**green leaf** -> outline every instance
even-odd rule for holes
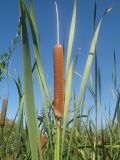
[[[96,16],[97,8],[97,4],[96,0],[94,0],[94,32],[96,28]]]
[[[117,84],[117,69],[116,62],[116,58],[115,49],[114,51],[114,72],[113,77],[114,75],[113,79],[114,77],[114,86],[116,90]]]
[[[18,119],[17,123],[18,131],[18,135],[23,129],[23,113],[24,99],[24,95],[23,95],[20,101],[20,103],[18,113]]]
[[[30,145],[32,160],[37,160],[38,158],[38,145],[39,141],[38,140],[39,138],[37,124],[37,117],[35,103],[34,99],[33,86],[32,78],[31,63],[30,51],[29,44],[27,29],[25,17],[26,15],[24,11],[22,3],[24,1],[20,0],[21,18],[22,37],[22,47],[23,53],[22,51],[23,65],[24,85],[24,92],[25,104],[26,118],[28,130],[29,141]],[[40,154],[41,155],[41,159],[42,159],[42,155]]]
[[[75,31],[76,17],[76,0],[74,0],[74,6],[72,18],[70,30],[69,35],[68,49],[67,54],[66,70],[66,76],[69,68],[69,67],[71,59],[71,55],[72,51],[73,43]]]
[[[108,13],[109,9],[105,11],[104,14],[99,23],[94,34],[93,38],[89,52],[88,57],[87,59],[85,68],[81,84],[81,86],[79,94],[78,99],[75,110],[74,119],[72,127],[72,131],[71,133],[70,140],[69,144],[68,151],[67,159],[69,159],[70,149],[72,141],[74,130],[76,124],[77,116],[79,112],[79,109],[81,105],[83,98],[86,86],[90,71],[91,66],[95,51],[97,41],[98,37],[101,24],[104,17],[104,15],[106,15]]]
[[[69,110],[70,100],[71,96],[71,92],[72,78],[73,64],[73,62],[72,62],[69,68],[66,81],[65,97],[64,111],[63,120],[63,125],[62,138],[61,153],[61,157],[62,155],[64,145],[65,135],[66,126],[68,118]],[[61,158],[62,160],[62,157]]]
[[[31,18],[31,15],[30,15],[26,6],[24,2],[24,0],[20,0],[22,1],[22,4],[25,10],[29,23],[32,35],[32,38],[34,46],[34,52],[36,60],[38,72],[39,76],[45,90],[45,92],[47,95],[51,103],[52,104],[51,100],[50,100],[49,91],[48,91],[44,76],[44,72],[43,71],[41,59],[40,54],[39,44],[38,40],[37,36],[38,38],[36,31],[37,33],[37,30],[35,26],[34,27],[35,20],[32,20],[33,15]]]
[[[35,19],[33,6],[32,7],[33,3],[32,0],[31,0],[29,5],[30,5],[31,12],[29,13],[27,8],[24,2],[24,0],[21,0],[27,16],[30,27],[31,30],[33,43],[34,47],[34,51],[36,62],[38,74],[39,82],[41,90],[41,92],[43,103],[45,114],[45,116],[48,128],[49,135],[50,137],[50,133],[49,120],[47,108],[46,101],[46,97],[47,97],[51,106],[52,106],[52,100],[51,100],[49,92],[45,81],[44,74],[43,70],[42,65],[40,54],[39,43],[37,31]],[[32,14],[32,18],[31,16]],[[51,137],[50,138],[51,140]]]

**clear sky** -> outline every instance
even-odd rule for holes
[[[113,8],[112,12],[106,16],[103,22],[100,30],[100,34],[97,45],[98,61],[101,70],[102,90],[103,104],[109,105],[108,104],[110,98],[111,105],[113,101],[110,97],[110,88],[113,69],[113,53],[114,49],[116,50],[117,64],[117,69],[119,74],[120,62],[120,23],[119,19],[120,11],[120,0],[97,0],[97,22],[98,22],[104,11],[108,6],[112,6]],[[56,20],[55,7],[54,0],[35,0],[35,10],[40,40],[40,45],[42,61],[43,66],[47,83],[49,86],[51,94],[53,95],[53,48],[56,43]],[[92,38],[93,34],[93,16],[94,0],[77,0],[77,19],[75,37],[73,51],[73,55],[77,48],[82,48],[78,59],[77,70],[82,75],[85,63]],[[17,26],[19,18],[18,0],[1,0],[0,9],[0,54],[4,53],[11,45],[11,41],[15,36],[17,30]],[[15,77],[14,70],[14,66],[20,76],[21,80],[23,79],[22,74],[22,66],[21,47],[21,43],[18,43],[13,56],[11,59],[10,72],[11,76],[9,79],[9,103],[7,115],[10,119],[14,117],[18,107],[18,99],[17,90],[14,83],[13,78]],[[60,42],[65,44],[65,55],[67,51],[68,36],[69,34],[69,29],[71,20],[73,5],[73,0],[57,0],[60,18]],[[39,90],[38,86],[37,88],[38,83],[36,80],[35,85],[35,89],[36,101],[39,111],[41,108],[41,102]],[[80,79],[76,78],[75,82],[76,92],[77,92],[80,85]],[[2,93],[2,91],[5,86],[4,80],[0,85],[0,96]],[[0,105],[2,102],[2,98],[0,98]]]

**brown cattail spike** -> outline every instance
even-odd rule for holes
[[[64,108],[64,64],[63,53],[63,49],[62,45],[58,44],[56,46],[55,44],[54,51],[54,111],[55,117],[60,118],[63,116]]]
[[[2,108],[2,110],[0,116],[0,126],[4,126],[6,114],[8,102],[7,99],[3,99]]]
[[[42,155],[44,158],[44,153],[45,145],[47,140],[47,136],[43,134],[41,134],[40,137],[40,142],[42,151]],[[40,155],[38,153],[38,159],[40,159]]]
[[[1,117],[1,112],[0,114],[0,126],[3,126],[3,123]]]
[[[42,154],[44,151],[45,144],[47,140],[47,139],[46,135],[41,134],[40,137],[40,141],[42,150]]]

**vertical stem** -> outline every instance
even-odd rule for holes
[[[59,126],[60,122],[58,120],[57,122],[56,135],[56,160],[60,160],[60,124]]]
[[[57,22],[57,44],[59,44],[59,18],[58,9],[56,1],[55,2],[56,10]]]
[[[62,45],[59,44],[59,18],[58,9],[56,1],[55,2],[56,11],[57,21],[57,43],[54,49],[54,113],[56,120],[56,134],[55,151],[54,160],[60,160],[60,119],[63,115],[64,107],[64,72],[63,55],[63,49]]]
[[[55,149],[54,156],[54,160],[56,160],[56,142],[55,144]]]

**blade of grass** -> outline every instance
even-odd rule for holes
[[[101,119],[101,125],[102,129],[101,127],[102,131],[102,159],[105,160],[105,156],[106,157],[104,144],[105,143],[104,140],[104,134],[103,123]]]
[[[99,91],[97,90],[98,84],[98,68],[97,57],[96,46],[95,49],[95,54],[94,52],[95,56],[95,121],[96,125],[95,132],[95,147],[97,144],[97,130],[98,126],[97,128],[98,113],[97,114],[98,110],[98,97],[97,99],[98,95],[97,92]],[[96,0],[94,0],[94,33],[95,35],[96,25],[96,21],[97,9],[97,5]],[[96,152],[95,151],[95,156],[94,156],[96,160],[97,158],[97,148],[95,148]]]
[[[119,92],[117,97],[115,109],[112,121],[112,126],[114,126],[116,117],[117,117],[117,113],[119,108],[120,98],[120,94]]]
[[[24,99],[24,94],[21,99],[18,113],[18,118],[17,122],[18,134],[18,136],[20,132],[23,128],[23,113]]]
[[[24,0],[20,0],[22,1],[22,4],[25,10],[29,23],[32,35],[32,38],[34,46],[34,50],[36,61],[38,72],[40,79],[43,85],[43,87],[45,91],[45,93],[49,99],[50,103],[51,104],[52,104],[51,97],[50,99],[49,91],[48,91],[44,76],[44,72],[43,71],[41,59],[40,55],[39,42],[37,36],[38,38],[37,30],[35,26],[36,26],[35,23],[35,19],[34,15],[32,12],[32,17],[31,16],[30,13],[29,13],[25,3]],[[33,20],[32,18],[33,17],[34,17]]]
[[[70,29],[69,36],[68,48],[67,55],[66,69],[66,77],[67,75],[67,74],[69,67],[71,59],[71,55],[72,51],[73,43],[75,31],[76,17],[76,0],[74,0],[74,6],[72,18]]]
[[[63,126],[62,137],[61,152],[61,160],[62,158],[62,154],[64,145],[65,135],[66,126],[68,118],[69,109],[69,105],[71,96],[71,91],[72,77],[73,64],[72,62],[69,68],[67,77],[66,82],[65,98],[64,110],[63,121]]]
[[[46,103],[46,96],[47,94],[47,98],[49,99],[50,106],[52,106],[52,101],[50,97],[48,89],[45,81],[44,74],[43,70],[42,65],[40,54],[39,44],[38,39],[37,32],[36,34],[37,31],[35,23],[35,17],[32,9],[32,18],[31,17],[30,13],[29,13],[24,1],[25,0],[21,0],[22,2],[22,4],[25,10],[29,23],[32,35],[32,38],[34,46],[34,50],[36,61],[37,68],[39,81],[40,86],[41,90],[42,99],[43,101],[43,105],[44,107],[46,120],[48,128],[49,135],[50,137],[50,133],[49,120],[48,113]],[[33,3],[32,4],[33,6]],[[33,18],[33,21],[32,19]],[[51,140],[51,137],[50,138]]]
[[[74,130],[76,122],[77,116],[79,112],[79,110],[83,97],[85,91],[86,85],[90,71],[91,66],[95,51],[95,49],[98,37],[101,24],[104,17],[108,12],[109,11],[111,10],[109,9],[105,11],[104,14],[101,19],[97,27],[94,35],[93,38],[90,49],[86,64],[82,80],[81,85],[80,91],[79,94],[78,101],[76,105],[75,116],[74,114],[74,119],[72,127],[72,133],[71,131],[70,141],[69,145],[68,150],[67,160],[69,159],[70,149],[72,141]]]
[[[114,78],[113,76],[114,80],[114,86],[116,90],[117,84],[117,72],[116,59],[116,54],[114,49],[114,73],[113,74]]]
[[[26,16],[24,9],[23,10],[22,0],[20,0],[20,4],[21,18],[22,38],[22,47],[23,51],[22,53],[23,63],[23,67],[24,83],[24,87],[25,105],[26,117],[28,129],[29,141],[30,142],[31,156],[33,160],[37,160],[38,158],[38,148],[39,140],[38,142],[39,137],[38,134],[37,121],[37,117],[35,105],[34,99],[33,86],[32,78],[31,63],[30,51],[29,44],[27,29],[25,16]],[[42,152],[40,152],[40,156],[41,160],[42,160]]]
[[[99,95],[100,107],[101,105],[101,80],[100,67],[98,69],[98,85],[99,89],[98,87],[99,91]]]
[[[96,138],[95,143],[95,147],[97,144],[97,134],[98,126],[97,128],[98,118],[98,68],[97,57],[97,53],[95,48],[95,121],[96,125],[95,132],[95,140]],[[95,158],[94,159],[96,160],[97,154],[97,148],[95,148],[96,152],[95,153]]]

